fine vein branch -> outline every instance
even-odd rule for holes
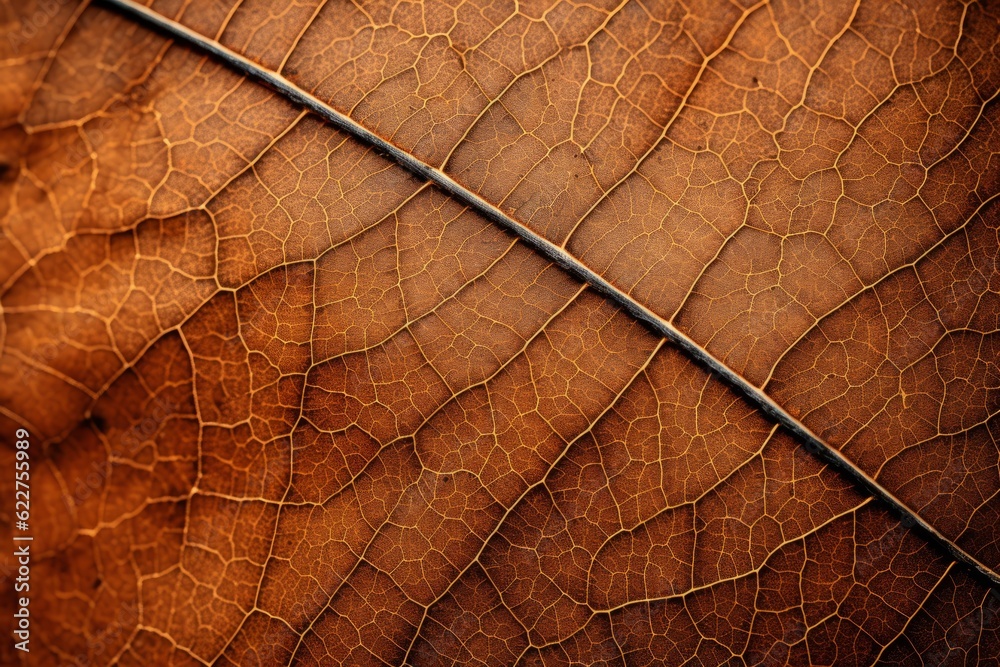
[[[275,72],[265,69],[243,56],[202,35],[131,0],[97,0],[131,18],[211,55],[237,71],[263,83],[289,99],[321,117],[332,125],[379,151],[413,174],[434,184],[447,194],[492,222],[516,235],[529,246],[588,284],[702,365],[717,374],[759,408],[802,440],[806,449],[851,479],[868,493],[884,502],[901,517],[904,525],[918,530],[932,543],[988,581],[991,585],[1000,587],[1000,575],[947,538],[889,491],[786,411],[769,396],[713,356],[674,326],[617,288],[556,245],[532,231],[475,193],[467,189],[446,174],[387,141]]]

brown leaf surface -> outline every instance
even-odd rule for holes
[[[32,431],[35,546],[32,664],[745,664],[977,664],[1000,660],[1000,600],[984,582],[817,458],[759,408],[609,300],[514,236],[367,146],[218,61],[103,8],[40,2],[3,4],[0,202],[3,329],[0,394],[4,465],[12,466],[11,434],[18,425]],[[995,494],[1000,487],[997,186],[997,8],[991,5],[793,5],[501,3],[153,3],[153,9],[283,75],[557,244],[738,371],[989,569],[1000,565]]]

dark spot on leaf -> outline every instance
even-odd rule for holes
[[[91,426],[99,432],[103,433],[107,426],[106,420],[99,415],[93,414],[89,417],[88,421]]]

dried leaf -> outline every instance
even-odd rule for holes
[[[0,88],[1,459],[13,470],[15,429],[32,432],[32,664],[434,665],[977,664],[1000,660],[998,501],[1000,486],[1000,135],[1000,7],[995,3],[898,2],[448,3],[226,0],[191,3],[0,2]],[[4,556],[5,617],[13,618],[13,556]],[[9,643],[0,648],[3,663],[24,659]]]

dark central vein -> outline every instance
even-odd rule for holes
[[[885,503],[901,518],[904,525],[922,533],[927,540],[970,568],[994,586],[1000,588],[1000,575],[946,537],[888,490],[790,414],[768,395],[717,359],[672,324],[651,311],[556,245],[532,231],[477,194],[464,187],[442,171],[429,165],[377,135],[277,73],[263,68],[245,57],[198,33],[131,0],[97,0],[139,21],[211,55],[236,70],[267,85],[290,100],[317,114],[332,125],[381,152],[413,174],[434,184],[453,198],[518,237],[529,246],[588,284],[654,331],[674,344],[695,361],[714,372],[761,410],[802,440],[807,450],[849,478],[868,493]]]

